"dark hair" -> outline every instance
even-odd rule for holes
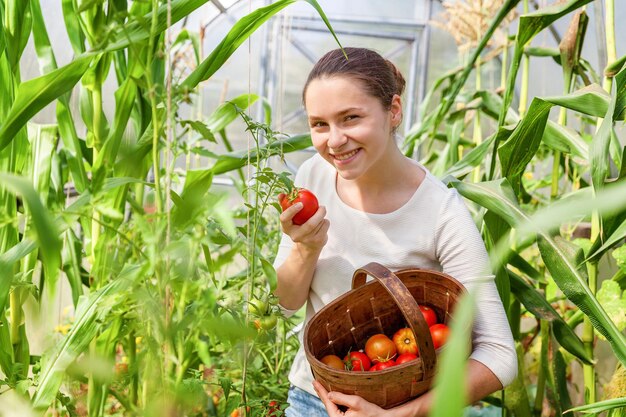
[[[395,65],[375,51],[365,48],[345,47],[347,48],[331,50],[321,57],[310,72],[303,89],[302,98],[305,104],[305,95],[310,82],[318,78],[337,76],[347,76],[361,81],[368,94],[380,100],[383,106],[387,109],[391,106],[392,99],[395,94],[401,95],[405,86],[405,79]],[[347,54],[347,59],[343,51]]]

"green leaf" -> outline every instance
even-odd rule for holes
[[[524,305],[526,309],[539,319],[547,321],[551,323],[555,337],[562,347],[588,365],[593,363],[593,359],[589,357],[581,340],[546,299],[546,298],[519,276],[511,271],[508,271],[510,279],[512,292],[516,295],[517,299]]]
[[[572,408],[566,411],[574,411],[581,412],[587,414],[597,414],[606,411],[623,407],[626,407],[626,397],[621,397],[608,400],[601,401]]]
[[[553,96],[543,97],[543,100],[587,115],[598,117],[603,117],[607,112],[611,98],[611,95],[606,92],[602,87],[597,84],[591,84],[564,96]]]
[[[601,283],[601,288],[597,291],[596,296],[599,302],[616,325],[617,328],[621,331],[626,328],[626,291],[622,291],[618,283],[611,280],[606,280]]]
[[[226,36],[211,53],[183,82],[181,86],[191,89],[195,88],[199,83],[210,78],[251,34],[270,18],[287,6],[295,2],[297,0],[280,0],[265,7],[260,8],[245,16],[238,20]],[[340,44],[323,11],[316,0],[304,0],[315,8],[338,44]]]
[[[277,284],[277,276],[276,271],[273,266],[272,263],[262,256],[260,256],[261,265],[266,279],[270,287],[270,291],[275,291]]]
[[[609,172],[609,147],[613,130],[613,117],[616,110],[617,97],[617,93],[612,97],[599,129],[594,136],[590,148],[590,158],[592,181],[594,190],[598,191],[604,186],[604,182]],[[618,91],[626,85],[626,71],[622,71],[616,78],[616,91]]]
[[[64,339],[53,347],[51,351],[43,355],[38,388],[32,400],[33,407],[39,410],[46,410],[54,400],[62,383],[65,371],[74,360],[87,349],[92,339],[97,335],[98,331],[107,325],[107,316],[110,310],[117,304],[124,303],[128,289],[144,271],[140,266],[133,266],[127,268],[115,279],[101,289],[80,300],[78,306],[74,322],[70,330]]]
[[[248,151],[235,152],[221,155],[210,170],[214,175],[218,175],[238,169],[247,165],[249,160],[255,160],[257,156],[257,151],[253,148],[248,156]],[[267,156],[278,155],[299,150],[305,149],[312,146],[311,139],[309,134],[304,134],[291,137],[283,141],[276,141],[268,144],[262,147],[260,153]]]
[[[466,405],[466,377],[467,359],[470,353],[470,345],[471,331],[473,320],[475,295],[468,293],[462,297],[455,309],[455,314],[450,327],[450,336],[443,351],[438,357],[437,370],[434,379],[434,385],[433,406],[428,416],[435,417],[463,416],[463,409]]]
[[[539,98],[534,98],[526,115],[514,130],[508,140],[499,147],[498,151],[502,167],[503,175],[510,179],[518,176],[525,171],[527,164],[531,161],[540,145],[546,124],[552,104],[546,102]]]
[[[247,109],[251,105],[259,99],[258,95],[252,94],[243,94],[222,104],[210,115],[207,121],[207,128],[212,132],[218,132],[222,130],[236,119],[239,115],[239,111]]]
[[[162,4],[155,12],[151,12],[123,27],[115,34],[112,40],[102,51],[110,52],[126,48],[132,44],[138,44],[152,36],[158,35],[167,29],[168,16],[168,4]],[[210,0],[174,0],[170,2],[171,17],[170,17],[172,25],[184,18]],[[157,13],[157,24],[153,34],[150,25],[145,25],[144,22],[151,22],[154,13]]]
[[[46,275],[51,282],[55,282],[60,268],[61,263],[60,254],[62,245],[59,236],[59,232],[46,208],[45,208],[32,184],[25,178],[11,174],[4,173],[0,173],[0,186],[14,193],[22,196],[29,210],[40,247],[43,259]]]
[[[65,66],[44,75],[22,83],[18,87],[15,101],[0,128],[0,150],[4,149],[13,139],[16,134],[26,123],[33,116],[53,100],[70,91],[88,69],[94,55],[86,55]]]
[[[621,363],[626,365],[626,340],[592,292],[587,283],[586,273],[580,267],[582,259],[582,250],[576,246],[559,237],[553,238],[545,236],[538,240],[539,248],[545,264],[551,275],[565,296],[587,315],[598,332],[604,336],[610,343],[616,356]]]
[[[592,293],[587,283],[585,271],[580,269],[583,259],[578,257],[571,245],[559,237],[553,237],[551,231],[558,227],[565,221],[582,215],[586,215],[595,210],[602,214],[626,209],[626,201],[622,198],[626,190],[626,183],[608,186],[594,198],[590,198],[589,189],[577,193],[572,197],[551,204],[548,208],[538,211],[532,216],[526,215],[520,208],[506,179],[486,183],[470,184],[454,181],[450,182],[462,195],[493,211],[505,220],[516,229],[516,238],[520,241],[536,235],[539,239],[540,252],[555,282],[566,296],[591,319],[593,325],[611,344],[618,360],[626,365],[626,341]],[[503,253],[508,253],[509,241],[498,243],[501,248],[492,251],[494,267],[498,266],[504,259]]]

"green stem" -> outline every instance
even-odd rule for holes
[[[18,292],[15,288],[14,290],[10,292],[10,313],[11,327],[10,332],[12,345],[15,346],[19,344],[20,340],[20,326],[23,318],[22,315],[22,309],[20,299]]]
[[[518,110],[520,119],[524,117],[528,106],[529,75],[530,69],[530,65],[529,57],[523,53],[522,58],[522,73],[521,77],[520,98]],[[529,12],[529,0],[523,0],[523,13],[526,14]]]
[[[480,110],[476,110],[474,121],[473,130],[473,140],[476,147],[478,147],[482,142],[481,116]],[[476,91],[480,91],[482,89],[481,68],[481,60],[480,55],[476,61],[475,75]],[[473,182],[477,183],[480,182],[480,177],[481,173],[480,164],[473,169]]]
[[[538,370],[537,381],[537,387],[533,411],[535,416],[540,417],[542,413],[546,382],[545,367],[546,366],[540,365]],[[549,342],[550,332],[549,323],[545,320],[540,320],[540,339],[543,352],[543,346],[548,346]],[[546,284],[539,284],[543,294],[545,295]]]
[[[594,365],[583,364],[583,371],[585,391],[585,400],[587,404],[596,402],[596,377]],[[584,316],[582,335],[581,338],[586,352],[590,358],[594,358],[594,328],[588,316]],[[598,266],[597,262],[588,262],[587,267],[589,278],[589,287],[592,293],[595,294],[597,287],[597,278]],[[592,225],[592,242],[593,240],[594,228]],[[598,215],[595,212],[594,216]]]
[[[138,404],[139,371],[138,366],[136,352],[137,354],[136,338],[136,334],[134,330],[129,333],[128,340],[128,357],[130,377],[131,378],[129,395],[130,403],[135,406]]]

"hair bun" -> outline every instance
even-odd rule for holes
[[[404,91],[406,84],[404,77],[400,71],[394,63],[387,59],[385,61],[390,68],[395,78],[397,86],[396,88],[396,92],[400,97]]]

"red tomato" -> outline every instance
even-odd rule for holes
[[[274,400],[273,400],[268,403],[268,410],[267,417],[277,417],[281,415],[280,410],[280,406],[278,402]]]
[[[375,334],[368,339],[365,346],[365,351],[368,357],[374,362],[385,362],[395,357],[397,351],[396,346],[393,341],[384,334]]]
[[[321,362],[332,368],[342,370],[346,369],[345,368],[344,360],[343,362],[340,357],[330,354],[332,355],[327,355],[322,358]]]
[[[316,197],[312,192],[302,188],[294,188],[293,191],[288,194],[281,193],[278,198],[283,211],[295,204],[299,202],[303,203],[303,208],[293,217],[292,222],[296,225],[303,225],[309,218],[315,214],[319,207],[318,201]]]
[[[437,317],[435,311],[431,308],[427,306],[422,305],[418,305],[426,322],[428,326],[429,327],[437,323]]]
[[[449,327],[444,324],[436,324],[430,327],[430,331],[433,342],[434,348],[437,349],[446,343],[448,337],[449,331]]]
[[[399,355],[395,361],[397,365],[411,361],[415,360],[419,357],[417,355],[410,353],[404,353],[400,355]]]
[[[391,359],[384,362],[379,362],[374,365],[370,368],[370,371],[378,371],[386,369],[395,366],[396,364],[393,359]]]
[[[418,354],[418,349],[415,338],[413,332],[410,328],[401,328],[393,335],[392,339],[397,349],[397,352],[401,355],[406,353],[410,353],[416,355]]]
[[[371,366],[370,360],[367,355],[362,352],[356,351],[351,351],[344,359],[344,361],[347,365],[347,369],[355,371],[368,371]]]

